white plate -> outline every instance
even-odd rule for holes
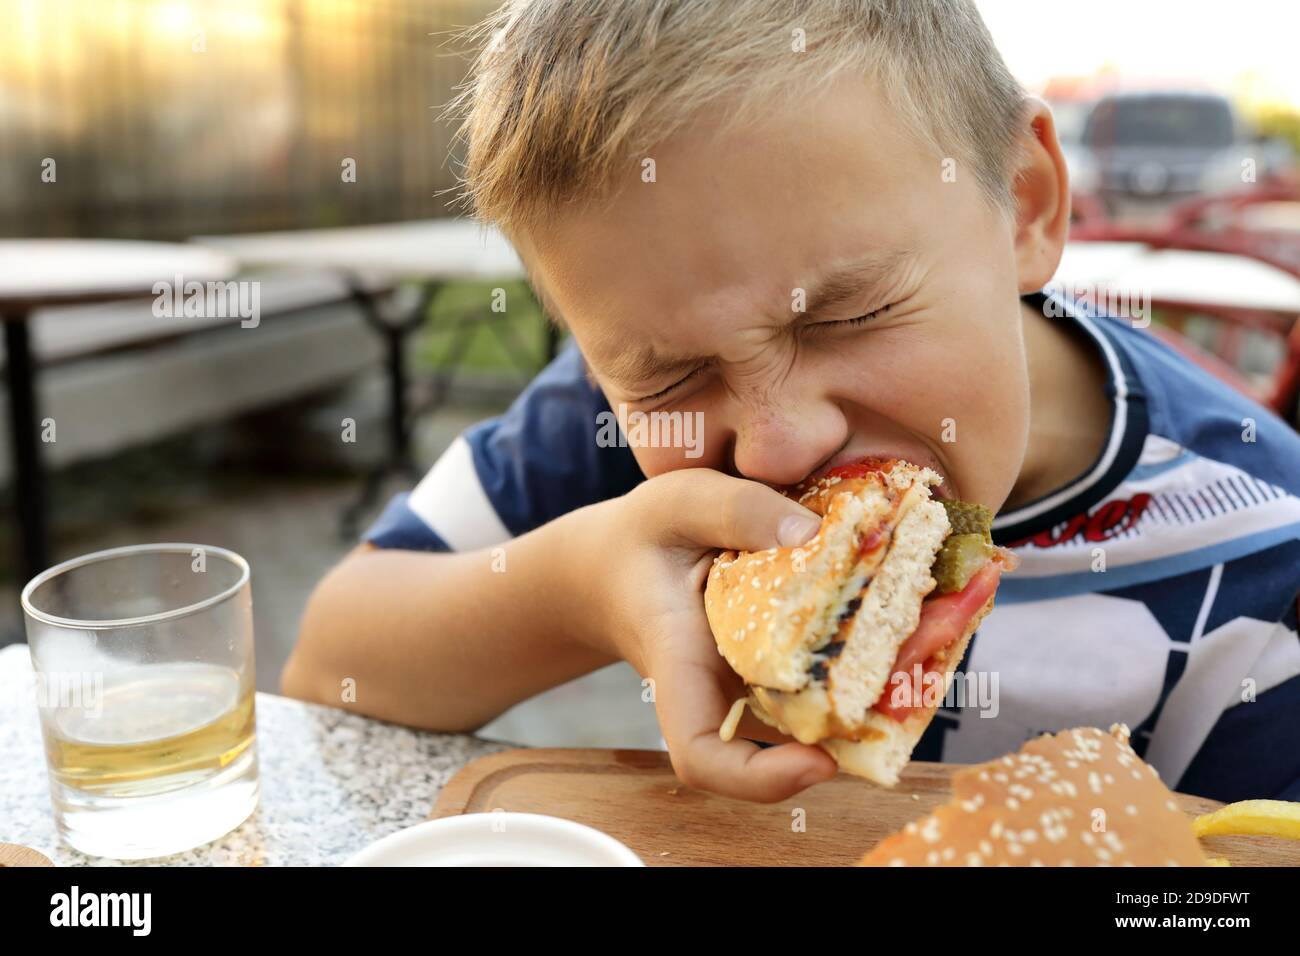
[[[378,840],[349,859],[344,866],[645,866],[627,846],[597,830],[565,819],[537,814],[494,811],[461,815],[423,822]]]

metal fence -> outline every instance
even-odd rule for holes
[[[438,194],[454,185],[453,128],[439,116],[468,68],[468,51],[453,33],[481,19],[496,3],[491,0],[0,0],[0,235],[180,238],[193,234],[336,225],[445,216],[450,196]]]

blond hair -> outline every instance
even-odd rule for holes
[[[467,36],[484,46],[449,112],[460,117],[465,150],[460,176],[461,200],[478,217],[513,231],[570,202],[606,193],[619,175],[636,169],[647,152],[710,105],[728,100],[719,127],[772,109],[777,98],[814,96],[834,79],[851,71],[874,81],[914,135],[940,156],[972,170],[981,190],[993,202],[1009,210],[1025,99],[1022,89],[1006,67],[971,0],[509,0]]]

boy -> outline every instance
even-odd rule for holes
[[[969,0],[518,2],[502,8],[466,95],[467,193],[480,217],[501,225],[526,261],[538,295],[575,341],[501,417],[467,430],[409,496],[401,496],[312,597],[283,685],[293,695],[335,703],[344,676],[364,690],[354,707],[384,719],[451,732],[473,730],[519,700],[621,658],[654,682],[656,710],[675,769],[686,784],[754,800],[780,800],[835,773],[827,754],[791,741],[769,748],[716,733],[741,685],[716,652],[702,609],[702,582],[716,549],[795,546],[815,533],[817,519],[773,490],[865,456],[899,457],[936,469],[954,495],[996,510],[995,538],[1021,556],[962,666],[997,678],[996,707],[942,709],[914,757],[971,763],[1006,753],[1040,732],[1122,721],[1169,785],[1219,798],[1300,797],[1300,654],[1295,625],[1300,575],[1300,439],[1277,418],[1180,360],[1137,323],[1099,317],[1059,296],[1043,294],[1063,251],[1069,215],[1068,179],[1050,112],[1011,78]],[[703,425],[693,445],[599,440],[608,412],[669,413]],[[773,741],[772,732],[748,722],[740,735]]]

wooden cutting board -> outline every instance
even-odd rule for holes
[[[957,765],[917,762],[910,764],[897,787],[887,791],[845,774],[778,804],[755,804],[688,789],[674,775],[666,753],[659,751],[580,749],[518,749],[485,756],[467,765],[442,790],[431,814],[433,818],[497,810],[548,814],[587,824],[622,841],[651,866],[748,865],[773,866],[833,866],[853,864],[882,838],[950,799],[950,778]],[[1202,841],[1208,856],[1226,857],[1234,866],[1300,866],[1300,841],[1261,837],[1216,837]],[[1176,794],[1185,811],[1195,816],[1222,806],[1213,800]]]

